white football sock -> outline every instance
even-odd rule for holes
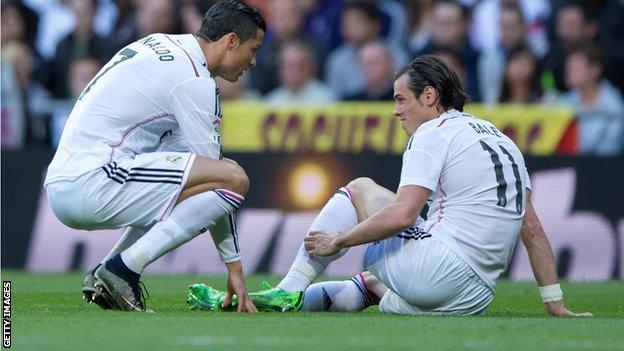
[[[356,210],[351,201],[348,188],[342,187],[326,204],[310,227],[309,231],[320,230],[324,231],[328,233],[337,234],[353,228],[358,222]],[[319,256],[310,257],[302,243],[294,261],[287,274],[277,286],[282,289],[288,291],[304,291],[325,268],[333,261],[337,259],[346,253],[348,249],[344,249],[334,255],[325,257]]]
[[[342,312],[355,312],[360,311],[371,305],[371,300],[359,276],[354,276],[351,280],[337,281],[330,281],[315,283],[311,285],[305,290],[304,301],[302,311],[319,311]]]
[[[122,236],[108,254],[101,262],[102,264],[109,259],[125,250],[133,244],[147,232],[151,229],[153,225],[145,227],[135,227],[131,226],[127,227]]]
[[[131,246],[121,253],[121,258],[128,268],[139,274],[150,264],[165,254],[202,233],[209,227],[213,226],[219,219],[233,212],[239,207],[243,197],[230,191],[222,189],[217,189],[195,195],[183,201],[177,205],[166,220],[157,223],[144,235]]]

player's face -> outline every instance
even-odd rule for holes
[[[404,129],[407,134],[411,136],[418,127],[427,120],[427,103],[420,100],[426,99],[424,92],[417,98],[409,87],[409,76],[406,74],[402,74],[394,83],[394,92],[395,106],[393,114],[400,119],[402,128]]]
[[[225,64],[221,73],[221,77],[231,82],[235,82],[244,72],[256,64],[256,53],[261,47],[264,36],[264,32],[261,30],[257,30],[256,35],[242,43],[238,37],[232,42],[227,53],[228,57],[224,60]]]

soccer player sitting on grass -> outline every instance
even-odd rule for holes
[[[221,157],[219,90],[213,78],[218,76],[234,83],[246,69],[255,64],[255,54],[261,47],[266,25],[258,11],[242,3],[232,0],[217,3],[204,16],[201,27],[195,35],[152,34],[125,47],[104,67],[82,92],[67,122],[57,151],[49,167],[45,183],[48,198],[55,215],[69,227],[85,230],[127,228],[123,236],[102,263],[86,276],[82,291],[86,299],[105,308],[140,311],[147,311],[139,278],[145,268],[160,257],[209,229],[221,258],[228,268],[228,295],[236,294],[241,301],[238,305],[238,311],[254,312],[257,308],[248,300],[233,214],[243,201],[249,182],[244,170],[235,162]]]
[[[513,142],[489,122],[462,112],[467,98],[455,73],[441,60],[433,56],[421,56],[396,73],[394,85],[395,114],[410,137],[405,150],[399,186],[396,194],[365,178],[358,178],[339,190],[324,207],[312,225],[288,273],[277,287],[249,294],[260,310],[358,311],[377,303],[381,312],[404,314],[466,315],[483,313],[494,299],[496,281],[507,268],[519,234],[525,244],[547,311],[556,316],[592,316],[588,313],[576,314],[565,308],[550,246],[530,200],[530,183],[522,154]],[[368,243],[365,256],[365,271],[350,280],[310,284],[331,262],[344,254],[349,247]],[[226,294],[202,285],[193,285],[189,294],[191,308],[219,309]],[[426,220],[418,216],[426,203],[429,207]],[[297,296],[305,291],[303,302]]]

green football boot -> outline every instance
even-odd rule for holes
[[[259,311],[273,311],[280,312],[299,311],[303,305],[304,298],[304,294],[302,291],[294,292],[289,292],[277,287],[272,287],[266,282],[261,283],[264,290],[253,292],[249,294],[251,300]]]
[[[227,293],[213,288],[204,284],[201,283],[189,285],[189,290],[186,301],[191,310],[225,311],[235,311],[237,305],[238,299],[235,295],[233,297],[231,306],[224,308],[223,306]]]
[[[265,282],[263,282],[263,290],[249,294],[251,300],[259,311],[271,312],[275,311],[279,312],[296,311],[300,310],[303,304],[303,292],[287,292],[277,287],[273,288]],[[232,300],[232,305],[225,308],[222,307],[227,293],[201,283],[195,284],[189,286],[189,291],[186,302],[192,310],[225,311],[236,311],[237,307],[238,299],[235,295]]]

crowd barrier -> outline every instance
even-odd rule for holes
[[[237,214],[240,242],[245,270],[250,273],[258,272],[280,274],[286,272],[309,226],[322,205],[339,187],[357,176],[368,176],[389,189],[396,190],[401,164],[401,154],[366,152],[357,154],[347,153],[227,152],[226,156],[237,160],[246,170],[251,180],[251,187],[244,204]],[[546,156],[527,156],[526,161],[532,180],[534,192],[533,201],[552,244],[561,277],[574,280],[624,279],[624,183],[620,178],[624,171],[624,157],[602,158]],[[41,185],[46,166],[51,159],[52,151],[43,147],[31,147],[21,151],[2,151],[2,267],[42,271],[86,270],[94,266],[114,244],[122,233],[118,230],[88,232],[69,229],[59,222],[52,213]],[[148,268],[151,273],[225,273],[209,235],[200,236],[164,257]],[[350,275],[362,270],[363,248],[353,248],[342,260],[331,265],[326,273],[333,275]],[[507,274],[510,279],[533,279],[525,250],[519,242]]]

